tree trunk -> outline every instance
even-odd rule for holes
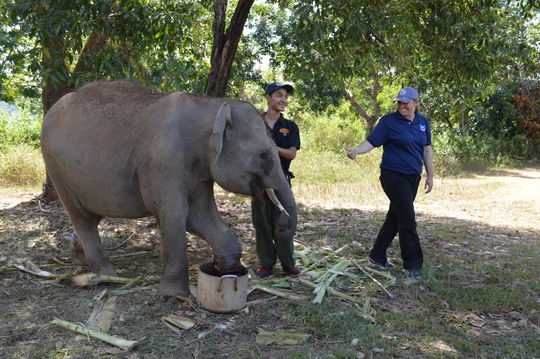
[[[65,52],[65,43],[63,37],[58,37],[54,38],[50,38],[50,45],[47,52],[53,56],[43,56],[43,64],[45,69],[50,70],[51,73],[59,72],[59,68],[65,66],[63,62],[59,63],[58,59],[63,60]],[[50,77],[48,78],[46,83],[42,90],[42,100],[44,117],[55,103],[63,96],[71,91],[71,88],[65,84],[53,83]],[[43,185],[43,192],[39,197],[42,202],[47,203],[57,200],[57,195],[49,174],[47,171],[46,176],[46,181]]]
[[[351,91],[345,90],[346,94],[346,98],[356,110],[366,121],[366,128],[367,134],[370,134],[373,130],[377,121],[380,117],[380,113],[381,111],[379,102],[377,101],[380,85],[379,81],[380,77],[377,71],[373,70],[372,73],[373,81],[373,85],[371,93],[371,100],[373,111],[373,115],[370,116],[358,103],[355,98]]]
[[[230,77],[232,66],[237,49],[243,30],[246,21],[254,0],[239,0],[237,7],[226,32],[225,31],[225,25],[227,5],[228,0],[214,0],[214,17],[213,31],[214,35],[211,58],[211,67],[205,92],[208,96],[215,97],[224,97],[227,88],[227,84]]]
[[[93,55],[102,50],[106,43],[108,38],[100,33],[92,32],[87,41],[80,57],[74,69],[73,75],[74,77],[84,73],[93,72],[94,67],[91,59]],[[74,82],[73,80],[70,85],[57,83],[53,83],[49,77],[42,91],[42,100],[44,116],[58,100],[68,93],[75,90]],[[58,199],[53,183],[48,172],[46,174],[46,181],[43,186],[43,192],[39,197],[43,203],[49,203]],[[50,53],[65,53],[65,46],[63,38],[56,38],[51,40],[51,47],[49,50]],[[55,69],[61,66],[66,66],[63,64],[54,63],[52,58],[44,57],[44,66],[48,69]]]

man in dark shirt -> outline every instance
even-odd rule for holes
[[[252,219],[256,234],[256,250],[260,263],[261,268],[257,271],[256,276],[260,279],[267,279],[271,274],[278,257],[283,269],[283,274],[295,277],[303,275],[295,265],[293,254],[294,249],[293,242],[284,243],[275,240],[275,229],[280,213],[279,209],[265,195],[265,204],[260,204],[252,200]],[[289,183],[294,176],[289,170],[291,162],[296,156],[296,152],[300,147],[300,136],[298,126],[292,121],[285,119],[282,114],[288,103],[288,95],[294,90],[291,85],[275,82],[268,85],[266,89],[266,98],[268,105],[268,111],[263,114],[266,122],[272,132],[279,154],[282,169]]]

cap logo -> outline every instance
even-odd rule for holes
[[[403,96],[404,95],[406,94],[406,90],[404,89],[402,89],[399,93],[399,95]]]

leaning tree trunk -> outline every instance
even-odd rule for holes
[[[227,0],[214,0],[214,17],[213,31],[214,35],[211,58],[211,67],[205,92],[208,96],[215,97],[224,97],[231,72],[232,66],[237,49],[243,30],[246,21],[254,0],[239,0],[237,7],[226,32],[225,31],[225,24],[227,5]]]
[[[350,90],[345,90],[346,94],[345,96],[347,101],[349,101],[359,114],[365,119],[366,123],[366,130],[368,135],[373,131],[375,124],[379,118],[381,110],[380,105],[377,99],[378,97],[380,86],[379,80],[380,76],[377,71],[373,70],[372,73],[373,81],[373,85],[371,95],[371,100],[373,111],[373,115],[369,115],[361,106],[356,100],[354,96]]]
[[[100,33],[92,32],[88,39],[76,65],[73,72],[73,77],[78,76],[85,73],[92,72],[94,68],[91,60],[92,56],[101,50],[105,45],[107,41],[107,37]],[[54,83],[49,78],[42,90],[42,100],[44,117],[56,102],[65,95],[75,89],[73,83],[69,85],[66,84]],[[42,202],[49,203],[58,199],[54,186],[48,172],[46,172],[46,181],[43,186],[43,192],[39,197]],[[51,46],[49,49],[50,53],[64,54],[66,52],[64,39],[59,37],[50,40]],[[53,69],[66,65],[54,62],[53,57],[44,57],[43,60],[45,68],[49,69]],[[64,59],[64,55],[56,58]]]

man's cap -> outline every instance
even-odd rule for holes
[[[267,95],[272,93],[277,90],[281,88],[284,88],[287,92],[288,93],[292,93],[294,90],[293,86],[287,84],[283,84],[279,82],[274,82],[270,84],[269,84],[266,89],[266,93]]]
[[[408,103],[412,100],[418,100],[419,98],[418,92],[415,88],[409,87],[405,87],[399,91],[395,101],[399,101],[404,103]]]

